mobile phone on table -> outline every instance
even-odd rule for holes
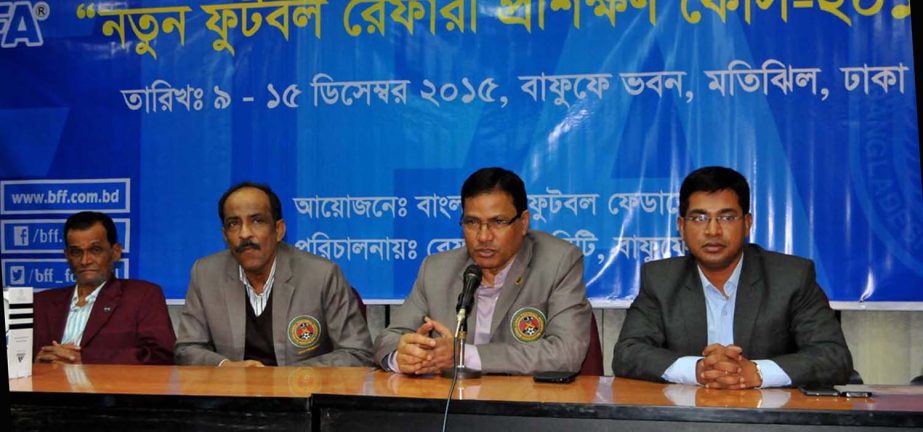
[[[548,372],[537,372],[533,377],[534,382],[563,384],[573,382],[578,374],[577,372],[546,371]]]
[[[870,389],[864,386],[860,385],[843,385],[833,387],[838,391],[840,396],[850,398],[867,398],[872,396],[872,393]]]
[[[803,385],[798,388],[802,393],[808,396],[839,396],[840,392],[831,386],[807,386]]]

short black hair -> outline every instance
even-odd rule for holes
[[[282,219],[282,208],[280,199],[272,190],[269,186],[265,184],[252,182],[248,181],[244,181],[233,186],[223,193],[218,203],[218,211],[219,217],[222,223],[224,222],[224,206],[226,201],[231,194],[243,188],[255,188],[265,193],[269,199],[270,207],[273,219],[273,223]]]
[[[461,192],[462,207],[464,210],[464,201],[468,198],[474,197],[481,194],[497,191],[501,191],[508,194],[513,198],[513,202],[518,214],[522,214],[528,207],[527,198],[524,183],[518,175],[511,171],[497,167],[481,168],[469,176],[465,181],[462,187]]]
[[[90,211],[84,211],[72,215],[67,219],[64,226],[65,246],[69,246],[67,243],[67,234],[74,229],[80,231],[89,229],[99,222],[106,231],[106,237],[111,246],[118,244],[118,237],[116,227],[111,217],[103,213]]]
[[[680,189],[680,216],[685,218],[689,205],[689,197],[696,192],[705,192],[710,193],[728,189],[734,191],[737,195],[739,205],[744,214],[748,214],[750,206],[750,189],[746,178],[738,172],[730,168],[717,166],[710,166],[697,169],[685,177]]]

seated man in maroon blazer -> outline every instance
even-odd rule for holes
[[[175,335],[167,310],[164,296],[159,286],[140,280],[116,279],[112,267],[121,259],[121,246],[118,242],[115,224],[109,216],[95,212],[81,212],[69,217],[64,226],[66,258],[77,283],[73,286],[47,290],[34,296],[34,327],[33,350],[36,362],[134,364],[172,364]]]

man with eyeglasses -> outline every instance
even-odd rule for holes
[[[359,307],[359,301],[338,265],[328,260],[300,250],[284,242],[286,230],[280,199],[268,185],[244,182],[230,187],[218,200],[218,213],[227,249],[197,260],[192,269],[176,347],[177,364],[235,367],[292,366],[339,367],[371,366],[371,340],[366,322]]]
[[[618,376],[656,381],[702,385],[710,388],[739,389],[807,385],[846,384],[852,372],[852,359],[839,324],[826,296],[816,282],[813,261],[768,251],[746,241],[752,222],[749,206],[750,190],[745,178],[734,170],[722,167],[705,167],[690,173],[683,182],[680,191],[679,231],[689,251],[689,255],[651,262],[642,266],[639,293],[629,309],[614,350],[613,371]]]
[[[501,168],[484,168],[472,174],[463,184],[461,194],[463,216],[460,222],[466,247],[428,256],[422,264],[411,293],[393,315],[390,326],[375,340],[375,359],[385,370],[416,375],[437,373],[453,367],[453,340],[457,299],[462,289],[463,274],[469,265],[476,264],[483,272],[468,323],[464,362],[467,368],[490,373],[531,374],[541,371],[578,372],[588,350],[591,309],[586,298],[582,252],[569,243],[542,232],[529,230],[530,216],[524,184],[515,173]]]
[[[70,216],[64,224],[65,254],[71,273],[76,280],[76,285],[42,291],[34,296],[34,313],[33,348],[36,362],[87,364],[172,364],[175,336],[161,288],[151,283],[139,280],[119,279],[114,276],[114,266],[121,258],[122,248],[118,241],[115,223],[109,216],[99,212],[81,212]]]

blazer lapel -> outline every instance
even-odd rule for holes
[[[293,364],[294,360],[286,358],[288,340],[289,310],[295,290],[290,282],[292,271],[289,260],[289,254],[280,242],[276,257],[276,270],[271,294],[272,302],[272,319],[274,346],[277,364],[281,366]]]
[[[491,323],[491,338],[498,334],[498,329],[511,307],[522,291],[524,281],[531,266],[533,247],[533,242],[528,234],[524,239],[520,249],[510,270],[507,275],[505,282],[495,306]]]
[[[54,299],[51,313],[46,315],[51,322],[50,328],[54,329],[53,340],[60,343],[63,338],[68,315],[69,315],[71,302],[74,295],[75,286],[71,286]]]
[[[243,360],[245,341],[246,311],[243,307],[248,307],[244,284],[240,281],[239,265],[232,255],[228,254],[225,272],[225,283],[215,288],[218,290],[225,290],[224,295],[226,307],[226,325],[230,330],[232,338],[231,345],[234,351],[231,360]]]
[[[116,279],[112,279],[101,289],[96,299],[85,327],[81,341],[81,346],[87,346],[99,332],[115,312],[122,294],[122,281]]]
[[[764,292],[766,288],[762,278],[763,271],[761,256],[757,248],[749,247],[745,249],[743,266],[737,290],[735,306],[734,327],[734,343],[742,348],[745,356],[749,356],[751,351],[750,343],[752,340],[751,336],[759,313]]]
[[[678,298],[683,317],[686,336],[686,353],[693,355],[700,355],[702,350],[708,344],[707,325],[707,313],[703,288],[695,259],[690,255],[687,259],[687,266],[686,277]]]

